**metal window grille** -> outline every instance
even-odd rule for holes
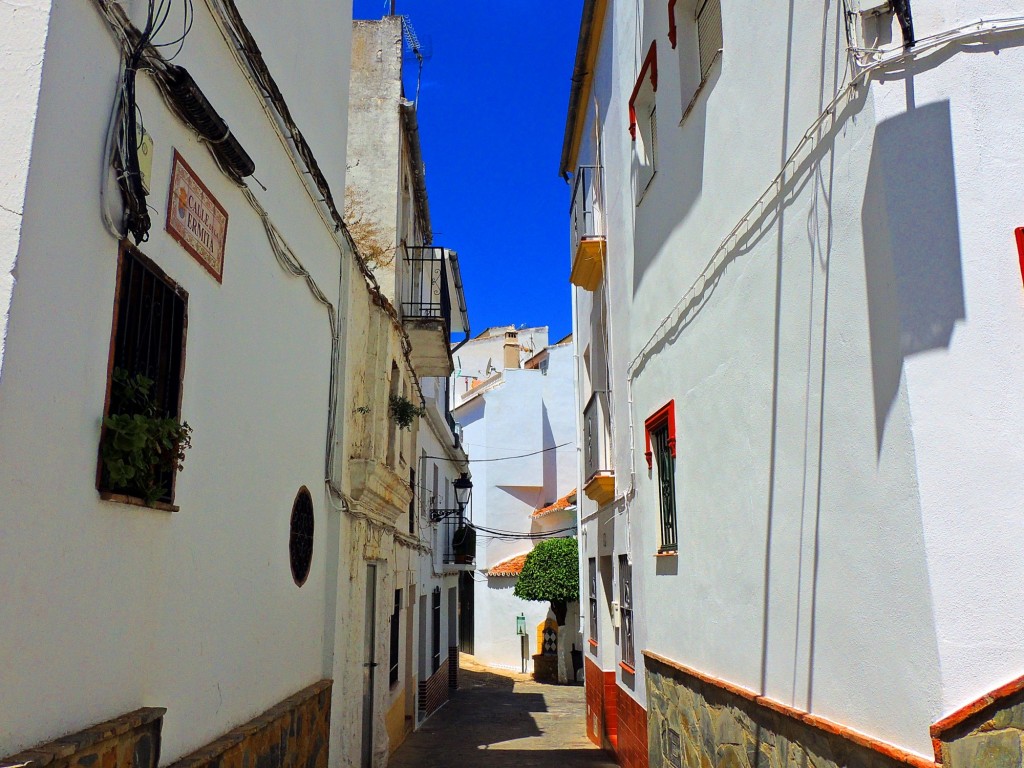
[[[397,683],[399,676],[400,634],[400,614],[402,591],[399,589],[394,592],[394,605],[391,619],[390,634],[389,681],[391,685]]]
[[[722,21],[720,0],[704,0],[697,5],[696,18],[701,75],[702,82],[707,76],[716,57],[723,47]]]
[[[630,564],[626,555],[620,555],[619,560],[620,623],[621,629],[621,649],[622,661],[631,666],[635,666],[635,653],[633,625],[632,573]]]
[[[437,672],[440,666],[441,652],[440,654],[441,643],[440,639],[441,621],[441,599],[440,588],[435,588],[432,594],[432,672]]]
[[[648,162],[652,175],[656,170],[657,136],[656,103],[652,102],[650,112],[649,119],[650,127],[649,131],[650,141],[650,146],[646,149]]]
[[[659,551],[675,551],[677,547],[677,533],[675,487],[675,460],[668,445],[668,425],[664,425],[651,431],[652,446],[657,468],[661,525],[661,546]]]
[[[597,579],[596,558],[588,558],[588,564],[589,586],[589,612],[590,638],[597,643],[598,631],[598,612],[597,589]]]
[[[314,515],[312,498],[307,488],[304,486],[299,489],[293,504],[290,522],[289,553],[291,570],[295,583],[301,587],[309,576],[313,551],[314,529]]]
[[[152,393],[157,412],[168,418],[180,419],[180,400],[183,369],[187,303],[187,293],[172,281],[138,251],[131,247],[122,249],[117,285],[111,370],[121,369],[131,376],[142,375],[153,381]],[[173,499],[174,471],[169,469],[159,480],[169,491],[159,500],[170,503]],[[108,389],[111,393],[106,415],[124,413],[125,404],[118,401],[108,382]],[[100,490],[115,491],[105,473],[101,472]]]

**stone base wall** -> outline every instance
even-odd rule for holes
[[[1021,678],[979,699],[934,725],[931,730],[937,758],[945,768],[1020,768],[1024,763],[1024,678]]]
[[[169,768],[327,768],[332,680],[323,680],[291,696],[251,721],[235,728],[213,742],[173,763]]]
[[[438,670],[426,680],[419,682],[418,693],[418,701],[421,720],[429,716],[447,701],[449,697],[449,662],[446,658],[441,664]]]
[[[742,688],[714,679],[645,651],[649,727],[648,744],[650,765],[668,768],[688,766],[715,766],[719,768],[791,768],[796,765],[821,768],[936,768],[933,761],[876,740],[832,722],[791,708]],[[976,768],[982,763],[964,763]]]
[[[166,710],[162,708],[143,708],[5,758],[0,759],[0,768],[156,768],[159,762],[162,719]]]

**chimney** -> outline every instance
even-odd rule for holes
[[[503,349],[504,351],[504,369],[518,369],[520,366],[520,347],[518,339],[518,332],[514,330],[505,332],[505,336]]]

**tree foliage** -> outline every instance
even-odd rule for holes
[[[548,539],[540,542],[528,556],[513,592],[518,598],[534,601],[550,601],[554,605],[576,601],[579,597],[579,570],[577,541],[575,537]]]

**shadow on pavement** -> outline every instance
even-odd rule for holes
[[[448,704],[438,711],[416,732],[410,735],[389,761],[389,768],[540,768],[548,766],[563,768],[609,768],[617,764],[607,754],[591,744],[586,737],[584,689],[580,686],[545,685],[492,672],[462,667],[459,674],[459,687]]]

